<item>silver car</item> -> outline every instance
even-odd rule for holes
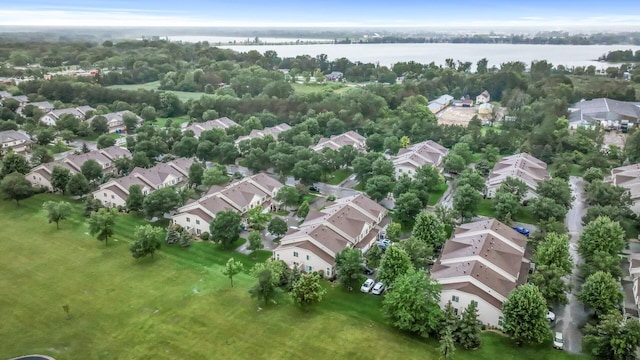
[[[372,290],[372,294],[376,295],[380,295],[385,289],[385,287],[383,283],[381,282],[377,282],[374,286]]]
[[[563,336],[562,332],[555,332],[555,333],[553,341],[553,347],[556,349],[562,350],[563,348],[563,342],[564,344]]]
[[[375,282],[374,281],[373,279],[367,279],[361,287],[361,292],[366,293],[370,292],[373,287]]]

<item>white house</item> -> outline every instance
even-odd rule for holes
[[[334,135],[329,138],[321,138],[317,144],[311,148],[317,152],[322,152],[323,149],[328,148],[335,150],[339,150],[341,148],[345,146],[353,146],[356,150],[360,151],[364,151],[366,148],[366,138],[354,131],[349,131],[339,135]]]
[[[188,179],[189,168],[193,163],[193,159],[179,158],[166,163],[159,163],[150,169],[136,168],[128,175],[124,177],[111,180],[102,185],[95,191],[92,194],[95,199],[100,200],[105,207],[110,207],[125,206],[127,198],[129,194],[129,188],[133,185],[139,185],[142,191],[143,195],[147,195],[163,187],[184,185]]]
[[[550,178],[546,163],[526,153],[517,154],[505,157],[495,164],[486,181],[485,193],[487,198],[493,198],[496,192],[507,178],[514,178],[522,181],[527,185],[528,191],[524,198],[526,200],[537,196],[536,193],[538,183],[542,181]]]
[[[107,124],[109,129],[109,133],[122,133],[126,132],[126,127],[124,123],[123,118],[125,114],[130,114],[136,117],[139,124],[144,120],[132,112],[127,110],[121,111],[112,113],[108,113],[103,115],[96,115],[87,120],[90,124],[96,117],[101,116],[107,120]]]
[[[636,213],[640,213],[640,164],[633,164],[612,169],[611,172],[611,183],[616,186],[620,186],[628,190],[633,204],[629,207]]]
[[[107,148],[91,151],[87,153],[70,155],[63,159],[48,163],[42,164],[32,169],[25,177],[35,187],[44,187],[50,191],[54,190],[51,184],[51,177],[54,167],[59,166],[69,169],[72,174],[80,172],[83,164],[89,160],[94,160],[101,165],[104,173],[113,173],[115,170],[115,160],[122,157],[131,157],[131,153],[125,148],[117,146],[113,146]]]
[[[183,132],[189,130],[193,131],[195,139],[199,138],[202,132],[211,130],[217,128],[224,130],[235,126],[239,126],[236,122],[226,117],[222,117],[214,120],[210,120],[205,122],[199,123],[194,123],[188,126],[183,128]]]
[[[43,123],[50,126],[55,126],[57,121],[62,115],[67,114],[72,115],[78,119],[85,120],[86,114],[90,111],[95,111],[95,109],[89,106],[79,106],[81,107],[73,108],[61,109],[53,110],[44,115],[40,120]]]
[[[433,141],[430,140],[414,144],[400,150],[397,156],[393,157],[392,160],[395,170],[395,177],[399,178],[406,175],[413,179],[418,168],[427,165],[437,168],[441,170],[444,157],[448,154],[448,149]]]
[[[333,276],[335,269],[335,258],[338,253],[348,247],[358,249],[365,253],[379,236],[387,223],[387,210],[363,194],[359,194],[341,199],[319,211],[312,211],[298,229],[292,229],[281,240],[279,245],[274,251],[274,259],[282,260],[290,267],[298,267],[307,272],[322,270],[326,276]]]
[[[442,95],[436,99],[431,101],[428,103],[428,107],[431,111],[433,114],[437,114],[439,112],[443,110],[451,104],[454,99],[451,95],[445,94],[446,95]]]
[[[489,92],[486,90],[483,91],[483,92],[476,97],[476,104],[482,104],[490,102],[491,97],[490,96]]]
[[[495,327],[502,327],[502,307],[512,290],[525,282],[531,262],[524,257],[527,238],[494,218],[471,223],[463,224],[456,228],[451,237],[444,245],[441,255],[431,269],[431,276],[442,285],[440,304],[443,309],[450,300],[456,312],[460,313],[473,301],[478,302],[478,318],[484,324]]]
[[[251,131],[249,135],[245,136],[241,136],[235,140],[235,144],[238,145],[243,141],[258,138],[262,138],[267,135],[271,135],[276,141],[278,139],[278,135],[283,132],[292,129],[287,123],[283,123],[272,127],[267,127],[261,130],[257,130],[255,129]]]
[[[200,199],[182,206],[172,218],[172,222],[198,235],[204,232],[209,232],[210,222],[215,218],[216,214],[222,211],[234,211],[243,216],[251,209],[257,207],[270,210],[276,210],[274,199],[283,184],[266,174],[259,173],[232,183],[224,187],[214,186]]]
[[[11,149],[15,152],[21,154],[26,153],[31,147],[32,142],[30,136],[26,133],[22,131],[6,130],[8,131],[0,131],[0,155],[7,153]]]

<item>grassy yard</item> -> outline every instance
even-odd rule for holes
[[[492,203],[492,199],[482,199],[479,204],[477,211],[478,215],[490,217],[495,217],[494,211]],[[513,217],[513,221],[521,222],[529,224],[535,224],[535,221],[529,209],[525,207],[521,207],[520,211]]]
[[[440,199],[441,199],[443,195],[446,191],[448,187],[446,184],[441,184],[440,186],[430,191],[429,192],[428,205],[431,206],[435,206]]]
[[[345,168],[343,169],[338,169],[328,176],[325,182],[331,185],[337,185],[343,181],[350,176],[353,172],[353,170],[349,168]]]
[[[250,257],[224,250],[210,243],[195,243],[190,248],[164,247],[154,258],[134,260],[127,249],[135,226],[146,222],[138,217],[123,214],[117,220],[116,232],[108,246],[88,236],[85,219],[80,216],[80,205],[76,204],[74,217],[62,222],[60,230],[48,223],[41,205],[44,201],[61,199],[51,195],[39,195],[16,206],[15,202],[0,201],[0,280],[0,305],[5,315],[0,323],[0,359],[31,353],[49,354],[59,359],[198,359],[217,358],[278,359],[308,356],[318,359],[360,358],[437,359],[437,343],[399,332],[387,325],[380,310],[381,297],[346,291],[337,285],[325,283],[328,290],[325,302],[305,314],[285,299],[260,311],[246,292],[254,281],[246,272],[236,276],[234,289],[230,287],[228,279],[221,274],[222,265],[232,256],[243,262],[246,269],[255,263]],[[456,359],[577,359],[563,352],[553,350],[549,343],[536,347],[517,348],[500,335],[488,333],[483,336],[483,348],[475,352],[457,350]],[[69,304],[71,319],[66,320],[62,307]],[[262,261],[269,256],[269,252],[260,252],[258,258]]]
[[[61,141],[59,141],[54,144],[50,144],[45,146],[47,150],[49,150],[51,153],[56,154],[71,150],[72,150],[72,148],[68,146]]]
[[[155,81],[153,82],[145,83],[141,84],[121,85],[112,85],[107,88],[111,88],[132,91],[138,90],[140,89],[152,91],[153,90],[159,90],[160,85],[160,81]],[[195,100],[199,99],[204,95],[208,94],[201,92],[185,92],[181,91],[163,90],[165,91],[174,93],[181,101],[185,102],[189,100]]]
[[[180,127],[181,124],[189,121],[189,118],[186,116],[180,116],[182,117],[166,118],[157,118],[155,122],[153,124],[158,127],[162,128],[166,127],[166,124],[169,119],[171,119],[171,123],[172,127]]]
[[[332,91],[338,93],[344,92],[349,88],[339,83],[321,84],[305,84],[293,83],[292,85],[296,93],[307,93],[327,91]]]

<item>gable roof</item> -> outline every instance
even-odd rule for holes
[[[336,150],[348,145],[352,146],[356,148],[360,148],[364,146],[366,139],[361,135],[356,132],[351,130],[345,133],[337,135],[334,135],[329,138],[321,138],[317,144],[311,148],[317,152],[321,151],[325,148],[330,148]]]
[[[290,125],[283,123],[272,127],[267,127],[261,130],[257,130],[255,129],[251,131],[249,135],[240,137],[234,142],[237,144],[243,141],[258,138],[262,138],[267,135],[271,135],[276,141],[280,133],[291,129]]]
[[[400,150],[397,156],[393,157],[392,160],[394,166],[405,165],[411,166],[417,168],[426,165],[437,167],[439,167],[449,150],[432,140],[428,140],[423,142],[411,145],[406,148]]]
[[[612,169],[611,174],[611,181],[613,185],[618,186],[625,188],[629,191],[631,198],[634,202],[640,200],[640,164],[634,164],[625,166]]]
[[[235,122],[227,117],[223,117],[214,120],[210,120],[205,122],[199,123],[194,123],[186,127],[183,131],[190,130],[194,132],[194,137],[199,138],[202,132],[214,129],[215,128],[226,129],[235,126],[240,126]]]
[[[607,98],[598,98],[590,100],[583,101],[573,104],[571,109],[572,111],[569,118],[570,122],[575,122],[584,121],[588,122],[599,121],[610,121],[629,120],[635,122],[640,121],[640,107],[637,103],[615,100]]]
[[[523,262],[529,262],[525,257],[527,238],[494,218],[460,225],[445,244],[440,256],[431,269],[432,277],[443,284],[443,289],[454,289],[471,293],[479,296],[499,309],[510,293],[522,280],[520,275]]]
[[[22,131],[11,130],[7,130],[5,131],[0,131],[0,143],[10,142],[19,140],[30,141],[32,141],[30,137],[26,132]]]
[[[530,190],[535,192],[539,182],[550,178],[546,163],[526,153],[517,154],[505,157],[495,164],[486,181],[487,187],[492,188],[498,187],[509,177],[523,181],[527,185]]]

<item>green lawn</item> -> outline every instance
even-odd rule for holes
[[[344,169],[339,169],[335,171],[329,175],[328,176],[325,182],[331,185],[337,185],[343,181],[350,176],[353,172],[353,170],[349,168],[342,168]]]
[[[307,93],[327,91],[332,91],[338,93],[344,92],[349,89],[346,86],[338,83],[329,83],[313,84],[315,83],[305,84],[293,83],[292,85],[296,93]]]
[[[107,87],[110,88],[133,91],[141,89],[146,90],[159,90],[160,85],[160,81],[155,81],[153,82],[145,83],[141,84],[119,85],[112,85]],[[166,90],[162,90],[176,94],[179,99],[184,102],[191,100],[195,100],[200,99],[204,95],[208,94],[201,92],[189,92]]]
[[[71,150],[73,149],[62,142],[61,141],[54,144],[50,144],[45,146],[47,150],[51,151],[51,153],[56,154]]]
[[[428,205],[431,206],[435,206],[440,199],[441,199],[443,195],[446,191],[448,187],[446,184],[441,184],[441,185],[434,189],[430,191],[429,192]]]
[[[32,353],[48,354],[60,359],[278,359],[308,357],[319,359],[366,358],[437,359],[437,343],[399,332],[387,325],[380,310],[381,297],[346,291],[337,285],[327,283],[326,301],[305,314],[285,299],[260,311],[246,291],[255,282],[246,272],[236,276],[234,289],[221,273],[222,266],[231,255],[243,262],[248,269],[255,262],[250,258],[209,243],[195,243],[189,248],[163,247],[154,259],[133,260],[128,250],[134,226],[145,223],[144,219],[129,215],[118,216],[115,234],[107,246],[88,235],[85,219],[80,216],[80,206],[76,204],[74,217],[62,222],[60,230],[47,223],[41,204],[47,200],[59,200],[59,196],[39,195],[16,206],[15,202],[0,201],[0,287],[0,305],[4,315],[0,324],[0,359]],[[534,347],[517,348],[500,335],[485,333],[483,349],[474,352],[457,350],[456,359],[571,359],[578,358],[552,349],[550,344]],[[61,307],[69,304],[71,319],[67,320]],[[259,252],[259,261],[268,258],[269,252]]]
[[[166,118],[157,118],[155,122],[153,124],[160,128],[164,128],[165,127],[168,120],[171,119],[172,128],[173,127],[179,127],[180,125],[181,124],[189,121],[189,118],[186,116],[180,116],[182,117]]]
[[[492,199],[482,199],[479,204],[477,211],[478,215],[490,217],[495,217],[492,203]],[[513,221],[521,222],[529,224],[535,224],[535,221],[530,211],[527,207],[521,207],[520,211],[513,217]]]

